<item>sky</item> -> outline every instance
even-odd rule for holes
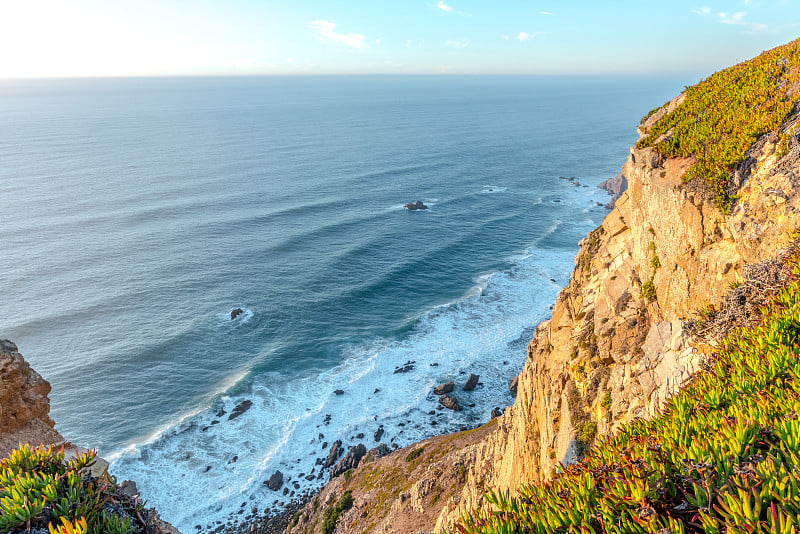
[[[657,74],[713,72],[800,37],[800,0],[674,0],[658,2],[647,0],[541,0],[227,0],[0,0],[0,78],[120,76],[299,74]]]

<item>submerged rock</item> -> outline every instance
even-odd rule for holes
[[[237,309],[233,309],[230,313],[230,316],[231,320],[235,319],[239,316],[245,312],[242,308],[235,308]]]
[[[252,407],[252,400],[244,400],[235,406],[227,419],[231,420],[235,419],[243,414]]]

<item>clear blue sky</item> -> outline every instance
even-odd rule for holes
[[[269,0],[0,0],[0,77],[273,74],[356,73],[649,74],[682,72],[709,73],[800,36],[800,0],[593,1],[519,0],[293,0],[280,2]]]

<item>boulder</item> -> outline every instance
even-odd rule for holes
[[[451,382],[444,383],[434,387],[433,391],[435,395],[443,395],[452,392],[454,389],[454,382],[450,381]]]
[[[330,473],[331,479],[336,477],[351,469],[355,469],[358,465],[360,460],[367,452],[366,448],[363,444],[359,444],[356,446],[352,446],[348,447],[348,451],[342,459],[332,468]]]
[[[340,389],[336,389],[335,391],[334,389],[334,394],[338,396],[339,395],[343,395],[344,393],[344,391]]]
[[[427,207],[421,200],[419,200],[413,203],[408,203],[404,205],[405,209],[414,211],[415,210],[424,210],[428,209],[428,205]]]
[[[274,491],[278,491],[283,485],[283,475],[280,470],[276,470],[276,472],[272,474],[266,483],[268,488]]]
[[[439,404],[446,408],[450,409],[454,411],[461,411],[462,409],[457,400],[455,396],[445,395],[439,396]]]
[[[230,313],[230,318],[231,320],[235,319],[239,316],[245,312],[242,308],[234,308]]]
[[[374,434],[374,440],[378,443],[381,439],[384,433],[384,430],[381,426]]]
[[[336,440],[331,447],[328,454],[327,458],[323,464],[323,468],[328,468],[335,464],[339,457],[343,452],[341,440]]]
[[[503,415],[504,412],[499,407],[495,407],[491,412],[491,419],[493,419],[502,415]]]
[[[479,379],[479,375],[471,374],[470,374],[467,381],[463,387],[464,392],[465,391],[470,391],[474,389],[478,383]]]

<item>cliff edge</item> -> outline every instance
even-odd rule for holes
[[[465,512],[491,509],[484,496],[488,489],[514,496],[525,486],[548,481],[562,465],[577,461],[587,452],[598,435],[611,434],[628,422],[654,415],[698,370],[719,337],[702,332],[696,319],[713,317],[720,308],[757,306],[744,291],[730,297],[731,288],[764,285],[767,278],[776,276],[773,259],[793,244],[800,221],[800,141],[796,133],[800,115],[797,94],[800,89],[800,40],[712,76],[708,85],[698,84],[647,115],[639,126],[640,143],[632,147],[620,175],[628,181],[605,220],[581,242],[571,280],[555,301],[551,318],[541,323],[527,349],[526,362],[518,378],[516,402],[504,414],[481,429],[478,441],[466,440],[411,477],[398,470],[401,489],[376,508],[373,495],[358,486],[337,482],[323,489],[324,500],[310,503],[285,532],[401,532],[406,518],[424,508],[438,515],[435,524],[415,525],[415,532],[451,532]],[[730,105],[715,105],[715,124],[703,125],[695,106],[718,101],[720,92],[732,95]],[[323,518],[347,493],[352,507],[338,511],[326,530]],[[389,471],[418,445],[384,460]],[[772,99],[761,103],[751,102],[750,82],[767,84],[751,94]],[[699,155],[681,151],[699,142],[709,150]],[[731,159],[729,150],[732,138],[746,151]],[[732,128],[738,119],[752,117],[765,120]],[[457,483],[437,486],[430,481],[453,478],[460,473]],[[363,480],[368,465],[351,473],[354,480]],[[427,495],[427,501],[412,498],[416,495]]]
[[[50,406],[48,395],[51,390],[50,384],[31,368],[18,351],[17,345],[8,340],[0,340],[0,457],[5,457],[21,443],[62,445],[66,441],[54,427],[54,422],[49,416]]]

